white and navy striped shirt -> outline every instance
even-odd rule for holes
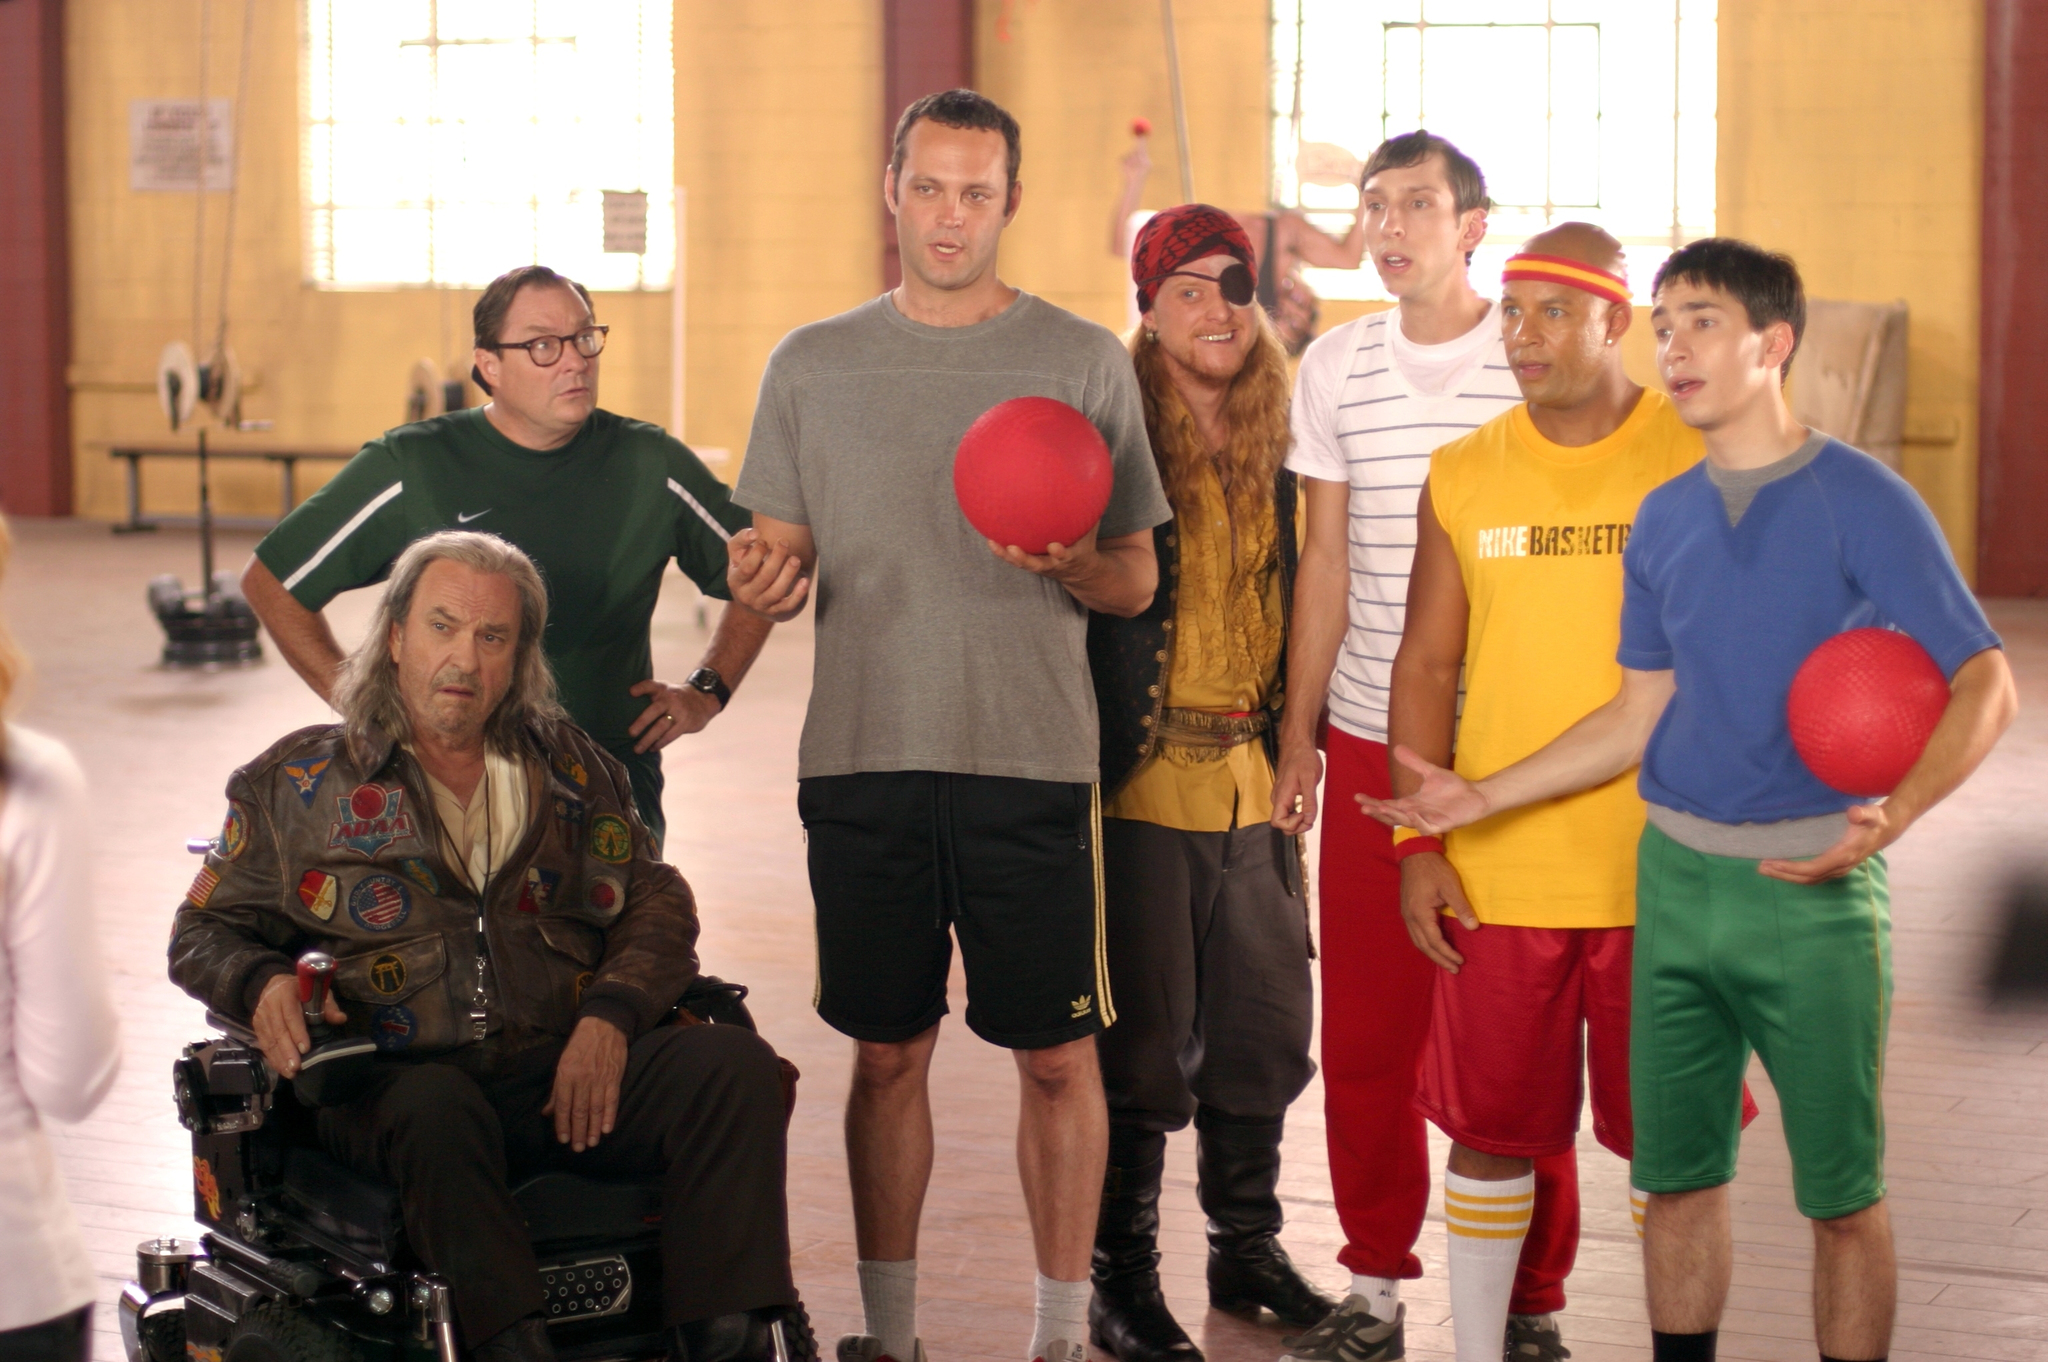
[[[1433,450],[1494,418],[1522,399],[1505,359],[1497,303],[1471,332],[1442,345],[1420,346],[1398,334],[1398,309],[1372,314],[1334,328],[1311,344],[1300,362],[1292,406],[1293,447],[1285,466],[1304,476],[1349,484],[1350,625],[1327,692],[1331,721],[1347,734],[1385,743],[1390,670],[1404,624],[1407,583],[1413,558],[1416,505]]]

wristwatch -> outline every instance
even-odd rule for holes
[[[721,711],[730,702],[731,692],[718,671],[708,666],[701,666],[689,674],[684,681],[685,685],[700,692],[712,695],[718,700]]]

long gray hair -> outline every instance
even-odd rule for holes
[[[429,565],[446,559],[481,573],[507,577],[520,593],[521,613],[511,684],[484,726],[486,742],[497,752],[516,752],[520,733],[533,720],[566,718],[558,699],[555,676],[541,646],[548,610],[547,592],[537,567],[521,549],[490,533],[451,530],[434,533],[415,541],[398,557],[365,639],[343,665],[332,702],[342,717],[350,746],[361,755],[383,741],[405,742],[411,738],[411,726],[398,686],[397,666],[389,648],[393,626],[406,623],[420,579]]]

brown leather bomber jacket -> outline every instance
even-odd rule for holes
[[[412,756],[386,739],[370,751],[352,751],[339,724],[297,730],[229,778],[224,829],[176,914],[169,949],[171,980],[220,1015],[246,1021],[264,985],[308,949],[326,950],[337,959],[336,988],[351,1033],[370,1034],[386,1052],[437,1053],[471,1043],[478,956],[477,899],[443,861],[438,823],[424,774]],[[549,721],[527,728],[528,755],[538,770],[525,838],[490,885],[483,914],[491,981],[487,1046],[508,1054],[569,1035],[580,1015],[600,1015],[632,1040],[662,1019],[697,974],[697,921],[692,892],[675,868],[655,858],[624,767],[574,724]]]

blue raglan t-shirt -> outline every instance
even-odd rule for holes
[[[1675,671],[1676,689],[1650,740],[1638,779],[1645,801],[1723,824],[1764,823],[1834,814],[1865,800],[1828,788],[1804,765],[1791,740],[1785,708],[1793,676],[1814,648],[1839,632],[1871,626],[1899,629],[1920,642],[1950,678],[1969,657],[2001,643],[1959,571],[1932,514],[1905,481],[1870,456],[1832,439],[1802,468],[1762,486],[1734,525],[1704,462],[1651,492],[1641,505],[1624,557],[1624,605],[1618,662],[1627,669]]]

